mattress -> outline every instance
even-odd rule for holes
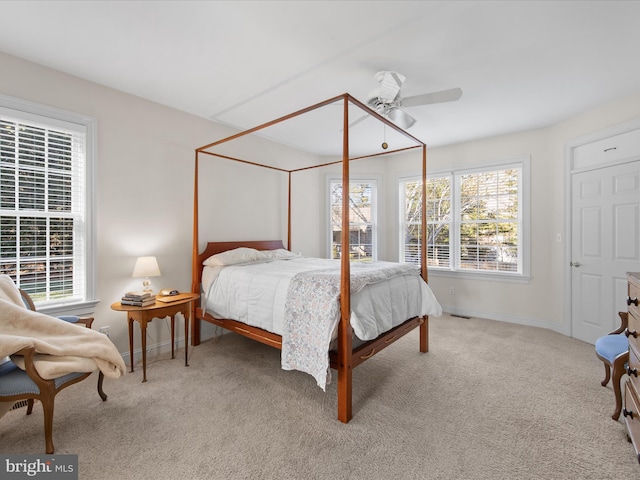
[[[205,311],[214,317],[232,319],[283,336],[287,298],[292,282],[298,275],[316,271],[325,273],[329,268],[339,272],[340,261],[296,256],[291,258],[251,262],[239,265],[219,266],[204,266],[202,280]],[[411,318],[424,315],[441,316],[442,309],[429,287],[420,276],[418,268],[405,264],[397,264],[389,262],[373,262],[377,265],[406,266],[406,274],[399,274],[387,279],[368,284],[358,291],[351,294],[351,310],[350,322],[356,336],[363,341],[373,340],[383,333]],[[332,339],[338,334],[334,329]]]

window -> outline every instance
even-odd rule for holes
[[[377,199],[378,179],[352,179],[349,188],[349,198],[350,250],[349,255],[352,260],[375,260],[377,256]],[[342,222],[342,178],[329,178],[330,243],[331,249],[330,258],[336,259],[341,258]]]
[[[427,224],[428,248],[428,265],[435,265],[443,267],[449,267],[450,238],[451,192],[449,177],[442,177],[428,180],[427,185],[429,191],[427,197],[427,216],[429,220]],[[422,210],[421,206],[422,192],[421,179],[408,179],[400,182],[400,193],[401,219],[400,230],[401,234],[400,247],[400,257],[402,261],[411,263],[420,264],[421,259],[420,255]]]
[[[94,125],[93,120],[0,96],[0,273],[9,275],[19,287],[28,292],[40,308],[85,303],[94,299],[93,266],[91,224],[91,192],[87,192],[92,170],[90,157]],[[73,309],[64,309],[71,314]]]
[[[527,162],[523,161],[472,170],[460,170],[427,178],[427,265],[435,270],[517,275],[528,275],[528,265],[526,261],[524,230],[526,211],[523,199]],[[400,258],[405,262],[420,263],[421,181],[418,177],[400,180],[400,230],[402,237],[400,243]]]

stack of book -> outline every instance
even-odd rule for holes
[[[145,292],[128,292],[122,297],[121,304],[124,305],[138,306],[141,307],[150,305],[155,304],[156,296],[151,293]]]

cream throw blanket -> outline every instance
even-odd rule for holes
[[[0,361],[8,355],[20,368],[24,369],[24,358],[13,354],[25,347],[34,346],[36,351],[34,358],[35,367],[40,375],[46,379],[56,378],[72,372],[92,372],[99,369],[106,377],[117,378],[125,373],[125,364],[116,347],[107,336],[91,329],[82,327],[50,316],[34,312],[24,307],[19,291],[10,277],[6,275],[0,275]]]

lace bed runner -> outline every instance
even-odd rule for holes
[[[291,281],[287,293],[282,340],[281,367],[286,370],[298,370],[308,373],[314,377],[318,385],[324,390],[331,379],[329,364],[329,349],[333,334],[340,320],[340,267],[295,274]],[[415,265],[386,262],[351,263],[350,268],[350,279],[351,293],[356,293],[367,285],[402,275],[419,275],[421,270]]]

